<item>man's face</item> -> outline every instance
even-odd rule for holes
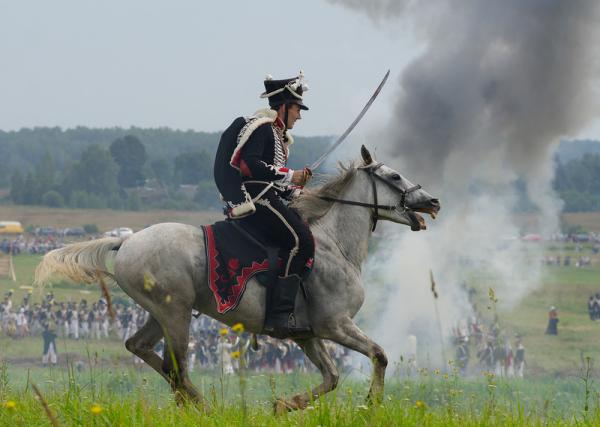
[[[286,125],[287,129],[293,129],[294,125],[296,121],[301,119],[301,110],[297,104],[289,104],[288,107],[288,119]],[[280,118],[284,121],[285,113],[285,106],[281,106],[279,111],[280,113]]]

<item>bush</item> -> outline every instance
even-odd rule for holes
[[[65,203],[64,199],[62,195],[56,191],[51,190],[43,194],[42,199],[42,204],[46,206],[53,207],[63,207]]]
[[[99,229],[97,225],[95,224],[84,224],[83,227],[86,233],[91,234],[95,234],[99,232]]]

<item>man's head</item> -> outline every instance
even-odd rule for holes
[[[308,90],[308,86],[304,83],[304,77],[301,71],[298,76],[293,78],[278,80],[274,80],[269,74],[264,80],[265,91],[260,98],[268,98],[270,107],[277,112],[279,117],[285,124],[287,129],[291,129],[294,125],[295,121],[301,118],[300,114],[300,110],[308,110],[308,108],[303,102],[303,93]]]
[[[301,107],[297,104],[286,104],[280,105],[277,109],[277,113],[279,118],[285,125],[287,129],[293,129],[294,125],[296,121],[301,119]],[[287,116],[287,124],[286,121],[286,114]],[[287,115],[286,112],[286,106],[287,108]]]

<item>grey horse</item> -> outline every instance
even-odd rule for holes
[[[316,242],[315,268],[305,283],[307,299],[297,298],[297,310],[307,315],[315,335],[294,340],[322,373],[323,382],[309,391],[296,395],[289,400],[276,399],[275,411],[303,409],[313,400],[337,387],[339,373],[323,341],[329,340],[370,357],[374,367],[368,398],[373,403],[382,399],[387,358],[383,349],[362,331],[353,320],[364,301],[364,291],[361,281],[361,268],[367,256],[369,239],[377,219],[408,225],[414,231],[426,229],[424,218],[416,212],[428,213],[434,218],[440,208],[438,200],[390,168],[374,161],[366,148],[361,147],[362,161],[342,168],[340,174],[315,189],[306,189],[293,203],[311,226]],[[160,223],[144,229],[125,239],[112,237],[72,244],[47,253],[36,270],[36,283],[43,284],[57,274],[77,282],[94,283],[110,277],[135,301],[150,313],[147,323],[124,343],[126,348],[144,361],[168,381],[178,400],[189,400],[207,405],[188,377],[186,362],[191,316],[194,309],[228,325],[242,323],[248,332],[261,333],[264,321],[266,290],[256,279],[251,279],[237,308],[220,315],[207,282],[207,263],[202,229],[195,226],[173,223]],[[164,359],[152,350],[163,336],[165,340]],[[114,275],[107,271],[106,260],[115,251]]]

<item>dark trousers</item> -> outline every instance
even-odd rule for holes
[[[282,261],[281,276],[285,276],[296,274],[302,278],[309,272],[312,266],[315,249],[314,239],[308,225],[295,210],[286,206],[274,190],[270,190],[256,202],[256,212],[250,216],[240,219],[242,225],[256,231],[272,245],[280,248],[279,255]]]

